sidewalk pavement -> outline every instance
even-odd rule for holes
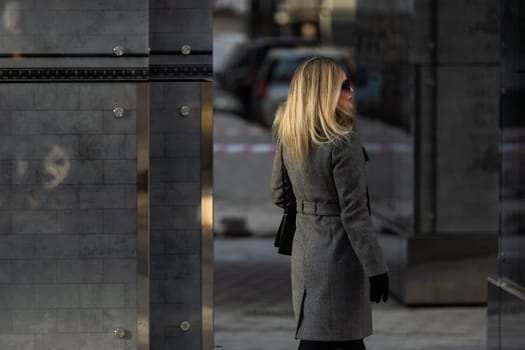
[[[294,338],[295,327],[291,307],[289,273],[289,257],[278,255],[273,247],[272,237],[253,237],[233,238],[217,237],[215,241],[215,346],[221,345],[223,350],[296,350],[298,343]],[[406,307],[391,298],[387,303],[375,305],[373,310],[374,334],[365,340],[368,350],[485,350],[486,334],[486,307],[424,307],[414,308]]]

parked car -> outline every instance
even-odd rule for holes
[[[217,72],[215,77],[217,87],[233,94],[242,104],[245,118],[246,116],[249,120],[251,107],[251,98],[253,91],[253,87],[260,67],[266,56],[268,51],[274,48],[289,48],[301,46],[310,46],[317,45],[318,42],[297,37],[264,37],[248,41],[238,46],[225,64],[221,72]]]
[[[348,76],[353,78],[356,67],[353,52],[349,48],[327,47],[313,47],[309,48],[281,49],[272,49],[268,54],[260,70],[256,80],[255,89],[252,95],[252,108],[251,112],[253,119],[265,126],[270,127],[273,123],[275,111],[280,104],[286,100],[291,79],[295,70],[299,65],[310,57],[319,56],[331,57],[340,63]]]

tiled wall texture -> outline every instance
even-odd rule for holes
[[[0,0],[0,11],[3,20],[0,29],[0,53],[34,53],[38,54],[49,53],[76,54],[112,54],[112,50],[117,44],[125,47],[128,53],[148,54],[148,30],[149,0],[113,0],[109,1],[95,0],[91,1],[79,0],[26,0],[20,1]]]
[[[104,82],[53,82],[27,81],[11,84],[3,75],[0,84],[0,350],[127,350],[148,349],[137,342],[137,319],[149,303],[150,350],[200,349],[204,343],[202,339],[201,190],[201,86],[204,76],[181,77],[186,81],[150,83],[150,106],[137,105],[144,95],[137,96],[137,82],[117,82],[108,67],[131,67],[200,65],[211,69],[212,31],[211,0],[26,0],[20,1],[0,0],[0,68],[20,73],[28,68],[49,67],[107,68]],[[142,280],[138,284],[137,246],[144,247],[144,242],[137,242],[137,111],[150,110],[150,299],[137,298],[137,289],[142,292]],[[179,50],[184,43],[192,46],[192,55],[182,56]],[[178,111],[183,104],[191,107],[190,116],[182,117]],[[112,56],[115,45],[124,46],[124,57]],[[127,330],[123,340],[112,333],[118,326]],[[125,116],[117,118],[113,112],[114,107],[123,107]],[[179,327],[184,320],[190,329]],[[26,54],[31,57],[11,59]]]
[[[155,83],[151,85],[151,260],[150,296],[151,350],[184,349],[201,349],[201,272],[200,167],[200,83],[196,82],[179,83]],[[179,109],[184,104],[191,108],[190,116],[184,117],[179,114]],[[180,324],[184,321],[190,322],[191,327],[189,331],[181,331]]]
[[[0,84],[0,343],[0,349],[49,350],[136,349],[136,140],[135,85],[119,83],[37,83]],[[111,331],[116,327],[126,328],[130,334],[126,340],[116,338]],[[115,118],[111,110],[118,105],[126,110],[123,118]]]

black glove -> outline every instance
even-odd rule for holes
[[[384,303],[388,300],[389,292],[389,284],[388,273],[385,272],[381,274],[369,277],[370,285],[370,300],[374,302],[379,303],[382,299]]]

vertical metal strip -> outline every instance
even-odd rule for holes
[[[150,336],[149,293],[150,263],[149,259],[150,253],[150,191],[149,187],[150,181],[150,117],[149,113],[150,99],[150,83],[137,83],[137,111],[136,134],[137,160],[137,286],[136,290],[137,294],[137,344],[138,350],[150,350]]]
[[[203,82],[201,85],[201,183],[201,220],[202,230],[201,237],[202,305],[202,349],[208,350],[212,349],[214,340],[213,327],[213,237],[213,118],[213,108],[212,104],[213,92],[213,86],[211,82]]]

